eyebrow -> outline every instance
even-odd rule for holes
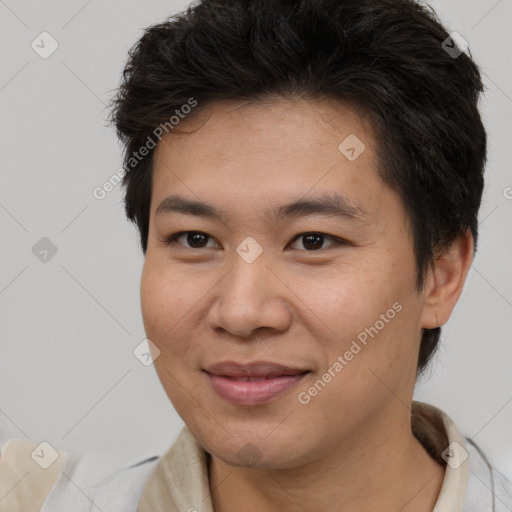
[[[262,217],[268,221],[278,222],[284,219],[299,218],[315,214],[338,217],[350,220],[363,222],[368,216],[368,212],[359,204],[338,193],[331,193],[311,198],[304,198],[279,206],[273,210],[266,210]],[[188,199],[178,195],[171,195],[160,202],[155,212],[155,217],[171,213],[179,213],[206,218],[215,218],[224,222],[228,216],[226,212],[206,203]]]

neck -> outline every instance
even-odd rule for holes
[[[304,466],[286,470],[236,467],[225,463],[212,455],[209,468],[210,486],[214,512],[233,512],[241,510],[248,512],[303,512],[307,510],[331,510],[337,512],[353,512],[363,510],[378,510],[382,512],[432,512],[444,480],[444,468],[431,458],[412,433],[409,415],[400,424],[380,422],[379,427],[367,432],[358,432],[358,440],[351,440],[348,447],[340,440],[341,450],[332,450],[328,456],[316,458]]]

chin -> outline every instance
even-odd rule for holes
[[[219,420],[218,424],[214,421],[208,425],[196,426],[189,429],[206,451],[226,464],[233,466],[260,469],[291,469],[303,463],[308,459],[307,454],[303,454],[298,450],[297,441],[301,436],[300,432],[293,433],[284,429],[278,433],[275,429],[276,423],[269,424],[262,428],[253,429],[247,422],[237,425]],[[220,423],[226,428],[221,428]]]

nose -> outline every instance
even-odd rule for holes
[[[207,321],[211,329],[227,332],[234,336],[246,339],[250,337],[256,330],[265,328],[281,332],[289,328],[292,316],[289,304],[289,296],[291,292],[271,267],[269,260],[262,255],[250,263],[235,254],[232,267],[215,289],[215,299],[211,303],[211,307],[207,315]]]

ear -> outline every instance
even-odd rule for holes
[[[473,259],[474,249],[474,240],[469,228],[465,234],[454,241],[450,247],[436,257],[435,266],[428,274],[423,291],[425,303],[421,319],[421,328],[432,329],[444,325],[448,320],[461,294],[466,277]]]

